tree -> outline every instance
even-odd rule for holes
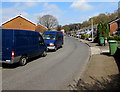
[[[56,29],[58,30],[56,31],[60,31],[62,27],[61,25],[58,25]]]
[[[90,22],[88,21],[84,21],[82,24],[82,28],[90,26]]]
[[[69,25],[65,25],[61,28],[65,30],[65,34],[66,33],[70,31]]]
[[[97,35],[98,39],[100,37],[108,38],[109,36],[109,27],[107,23],[101,23],[98,25],[97,31]]]
[[[41,17],[39,17],[39,20],[38,25],[39,23],[48,28],[48,30],[50,30],[57,27],[58,25],[58,21],[57,20],[54,16],[50,15],[45,15]]]

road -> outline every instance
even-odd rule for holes
[[[48,52],[48,55],[45,57],[37,58],[28,63],[27,65],[23,66],[15,66],[15,65],[11,67],[11,66],[4,67],[2,70],[2,86],[3,90],[64,90],[69,89],[68,85],[72,83],[74,79],[78,79],[84,70],[88,61],[90,53],[89,48],[86,44],[84,44],[73,38],[67,37],[65,37],[65,40],[63,48],[58,49],[56,52]]]

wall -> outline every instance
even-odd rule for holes
[[[117,22],[114,22],[110,24],[110,35],[113,35],[114,32],[117,32],[118,26]]]
[[[35,24],[32,23],[23,18],[19,17],[16,17],[16,18],[2,25],[2,28],[5,29],[16,29],[29,30],[35,31]]]
[[[37,31],[41,33],[43,33],[43,32],[48,30],[48,29],[40,25],[37,25],[35,29],[35,31]]]

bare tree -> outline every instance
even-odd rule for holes
[[[52,29],[58,26],[58,22],[56,18],[54,16],[50,15],[45,15],[41,17],[39,17],[39,22],[37,22],[48,28],[48,30]]]

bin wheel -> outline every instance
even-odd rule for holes
[[[19,62],[19,65],[22,66],[26,65],[27,63],[27,57],[26,56],[22,56]]]

